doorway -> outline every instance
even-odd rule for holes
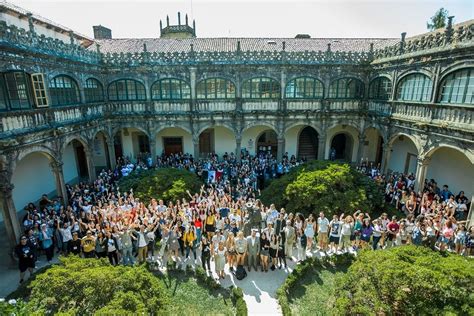
[[[183,138],[181,137],[163,137],[163,143],[164,147],[165,155],[169,155],[183,152]]]

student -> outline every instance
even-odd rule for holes
[[[39,234],[39,239],[42,248],[45,252],[48,264],[52,262],[51,261],[54,255],[53,232],[52,229],[48,228],[46,224],[42,224],[41,226],[41,230]]]
[[[327,251],[328,241],[328,234],[329,226],[330,222],[329,221],[325,216],[323,212],[320,212],[320,215],[317,221],[318,235],[318,245],[319,249],[323,251]]]
[[[224,279],[225,277],[224,271],[225,265],[225,258],[226,250],[224,244],[224,242],[219,242],[218,246],[214,254],[215,268],[218,278]]]
[[[329,224],[330,233],[329,237],[330,247],[329,252],[337,253],[340,237],[341,228],[343,223],[342,221],[344,213],[339,217],[335,214],[333,218]]]
[[[269,256],[270,252],[270,242],[268,238],[267,239],[267,234],[263,233],[260,238],[260,260],[262,268],[260,269],[263,271],[268,272]]]
[[[81,245],[83,254],[85,258],[94,258],[95,256],[95,248],[96,240],[94,236],[93,237],[92,232],[93,231],[89,230],[86,232],[86,236],[83,237],[81,241]]]
[[[297,254],[298,252],[297,258],[297,262],[300,262],[305,260],[306,258],[306,253],[307,241],[306,236],[303,230],[303,228],[299,228],[299,229],[297,232]]]
[[[24,282],[24,277],[27,270],[30,272],[30,277],[33,272],[34,267],[35,269],[34,255],[28,243],[28,236],[22,236],[19,244],[15,248],[15,253],[18,258],[19,262],[20,278],[20,283]]]
[[[208,242],[207,238],[204,236],[202,236],[201,239],[201,246],[200,244],[201,254],[202,268],[210,272],[211,270],[210,264],[211,252],[211,246]]]

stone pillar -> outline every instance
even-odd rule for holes
[[[106,140],[110,164],[110,167],[112,170],[115,169],[116,165],[116,157],[115,148],[113,140]]]
[[[325,156],[326,142],[327,135],[325,134],[320,134],[322,135],[318,135],[318,148],[317,159],[320,160],[325,160]]]
[[[360,134],[359,137],[359,142],[357,156],[356,164],[360,164],[363,158],[363,151],[365,143],[366,137],[364,134]]]
[[[189,68],[190,72],[190,85],[191,97],[190,110],[193,111],[195,110],[196,91],[196,67],[191,67]]]
[[[391,150],[392,150],[390,145],[384,143],[383,146],[382,161],[381,168],[381,172],[382,174],[386,174],[389,162],[390,162]]]
[[[150,154],[154,165],[156,162],[157,153],[156,150],[156,136],[155,138],[151,137],[149,142],[150,150]]]
[[[469,230],[472,225],[473,227],[474,223],[474,209],[473,204],[472,202],[474,198],[474,194],[473,194],[470,200],[471,201],[469,210],[467,218],[466,228]]]
[[[428,168],[430,162],[430,158],[427,158],[419,157],[417,163],[416,177],[415,188],[418,191],[423,189],[424,180],[426,179],[426,176]]]
[[[193,156],[195,159],[199,159],[200,155],[199,150],[199,136],[195,137],[193,137],[193,145],[194,151]]]
[[[93,155],[92,150],[88,148],[84,148],[85,153],[86,155],[87,163],[89,178],[90,182],[92,182],[96,180],[96,174],[95,165],[93,159]]]
[[[63,202],[65,206],[66,205],[68,204],[68,197],[63,172],[63,162],[59,162],[54,161],[50,162],[50,166],[55,178],[57,195],[61,197]]]
[[[281,161],[285,152],[285,141],[284,136],[278,136],[277,141],[277,160],[280,161]]]
[[[237,160],[239,163],[241,160],[241,136],[239,135],[240,136],[236,136],[236,152],[235,152]]]
[[[15,206],[13,200],[12,193],[14,185],[10,183],[10,177],[7,172],[3,171],[0,175],[1,182],[0,183],[0,200],[2,204],[3,216],[4,224],[6,229],[9,245],[12,250],[18,242],[21,235],[21,230]]]

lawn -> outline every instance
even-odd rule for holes
[[[324,268],[316,267],[312,267],[307,270],[302,277],[297,280],[293,287],[288,298],[289,305],[292,315],[328,315],[332,314],[332,310],[335,300],[335,281],[337,277],[341,275],[347,270],[347,266],[339,266],[335,267]]]

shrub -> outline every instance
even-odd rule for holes
[[[199,192],[202,182],[196,174],[186,170],[173,168],[163,168],[161,169],[154,169],[135,172],[128,176],[121,179],[118,184],[121,192],[130,191],[128,190],[133,189],[134,196],[140,198],[143,202],[148,203],[151,198],[162,199],[166,201],[173,201],[188,197],[186,190],[188,190],[192,193]]]
[[[383,197],[381,188],[373,181],[349,166],[350,165],[323,161],[313,161],[294,169],[281,178],[271,181],[269,185],[262,193],[261,200],[266,205],[273,203],[279,208],[283,207],[292,212],[300,212],[306,215],[323,210],[330,219],[334,213],[349,212],[359,209],[369,213],[380,212],[383,206]]]
[[[474,260],[456,255],[444,254],[422,247],[410,246],[405,246],[386,250],[361,252],[346,274],[339,280],[336,291],[336,311],[338,315],[439,315],[443,314],[470,315],[474,314],[474,264]]]
[[[57,313],[90,314],[97,311],[105,313],[114,312],[121,314],[150,314],[159,311],[166,311],[169,301],[166,291],[153,274],[147,271],[145,267],[126,267],[122,266],[112,267],[106,259],[98,260],[83,259],[75,257],[60,258],[61,264],[53,266],[42,274],[38,275],[30,284],[31,290],[28,305],[29,309],[40,314],[47,313]]]

